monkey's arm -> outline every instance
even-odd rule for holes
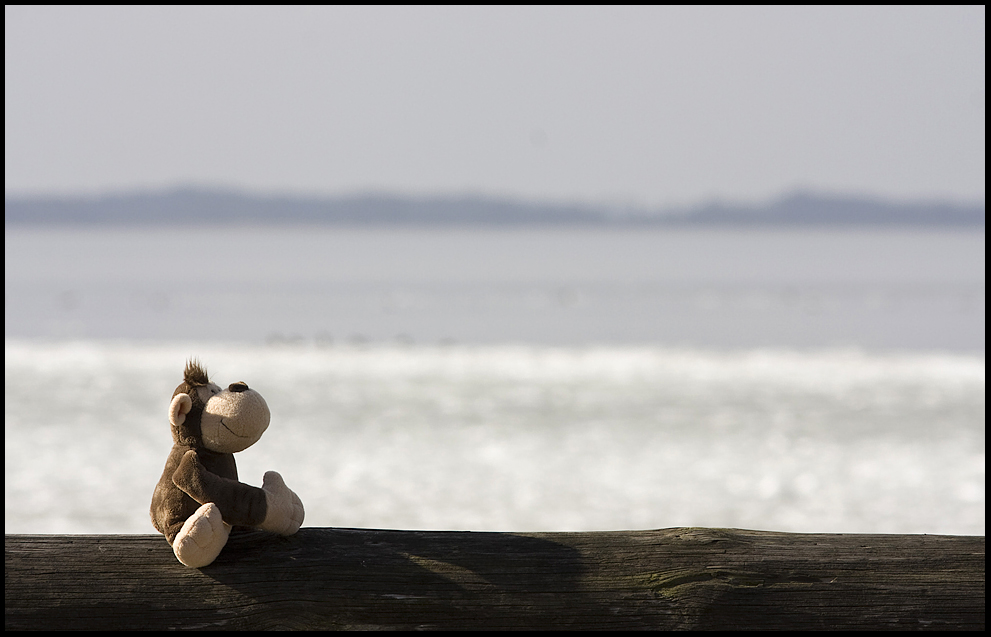
[[[173,484],[201,504],[212,502],[218,506],[225,522],[232,525],[259,526],[267,518],[268,506],[265,492],[260,488],[244,484],[236,480],[222,477],[208,470],[199,459],[196,450],[190,450],[185,453],[172,477]]]

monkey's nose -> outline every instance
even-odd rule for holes
[[[230,384],[228,388],[230,392],[241,392],[245,391],[249,389],[247,384],[242,381],[241,381]]]

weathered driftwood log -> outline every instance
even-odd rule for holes
[[[256,532],[233,536],[216,563],[197,571],[180,565],[161,536],[5,536],[5,629],[68,629],[269,628],[608,629],[639,628],[674,629],[983,629],[985,622],[985,537],[840,534],[796,534],[705,528],[680,528],[650,531],[572,533],[421,532],[317,528],[305,528],[290,539]]]

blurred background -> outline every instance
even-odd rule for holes
[[[723,526],[789,531],[985,534],[985,7],[753,8],[135,8],[5,7],[5,529],[7,533],[151,533],[147,509],[170,446],[166,407],[188,357],[198,357],[222,386],[243,379],[268,400],[274,419],[261,442],[237,456],[242,480],[258,486],[264,470],[278,470],[306,504],[308,526],[528,531]]]

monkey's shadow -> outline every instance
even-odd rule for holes
[[[579,581],[584,570],[578,550],[540,537],[493,532],[367,530],[362,529],[302,528],[295,536],[285,537],[261,531],[236,529],[216,562],[200,570],[205,575],[241,593],[253,603],[266,606],[268,615],[285,618],[286,625],[357,627],[429,627],[435,619],[437,626],[473,628],[560,628],[569,626],[574,616],[567,608],[580,607],[586,620],[596,603],[582,595]]]

